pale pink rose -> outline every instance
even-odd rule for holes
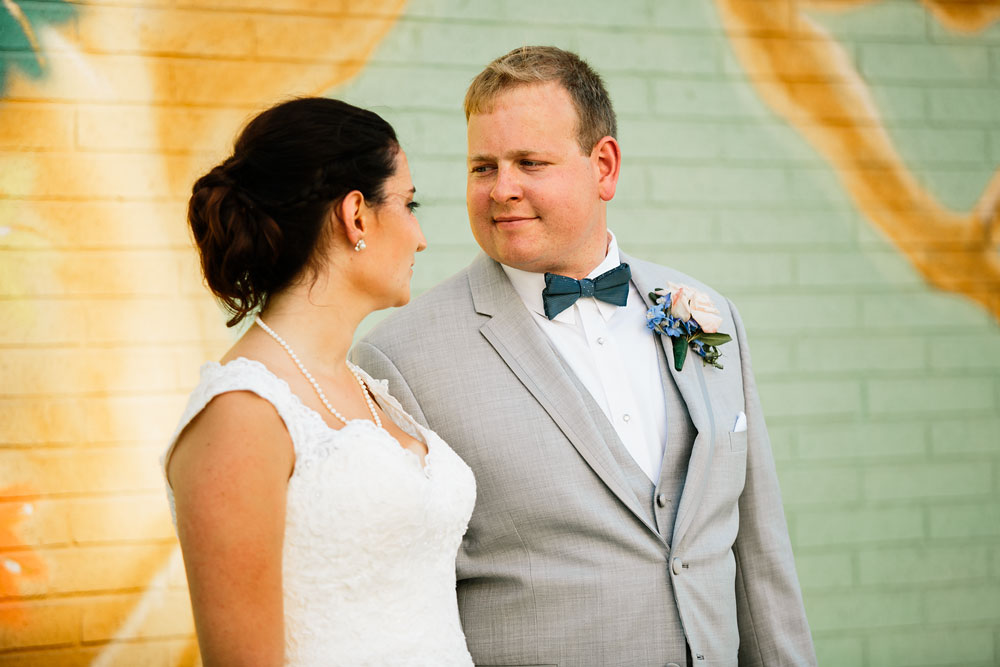
[[[722,318],[718,315],[696,310],[697,311],[692,311],[693,318],[697,321],[701,328],[705,333],[717,333],[718,329],[722,322]]]
[[[691,300],[691,311],[692,315],[705,333],[716,333],[723,319],[719,316],[719,311],[713,304],[708,296],[700,292],[696,292]]]
[[[708,296],[689,286],[668,283],[668,290],[672,293],[671,306],[671,314],[685,322],[693,317],[705,333],[716,333],[722,321],[718,310]]]
[[[690,298],[688,294],[689,287],[685,286],[672,286],[671,314],[685,323],[690,319],[692,315],[689,304]]]

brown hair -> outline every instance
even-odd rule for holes
[[[315,270],[330,237],[324,231],[331,205],[356,189],[373,205],[383,202],[385,181],[393,175],[399,145],[393,128],[377,114],[331,98],[300,98],[276,105],[255,117],[236,139],[233,154],[194,183],[187,217],[201,260],[201,267],[208,287],[232,314],[226,325],[231,326],[266,305],[268,296],[285,288],[308,268]]]
[[[589,154],[598,141],[605,136],[616,137],[617,127],[616,116],[609,96],[601,78],[587,63],[574,53],[553,46],[525,46],[513,50],[490,63],[471,83],[466,93],[464,105],[466,120],[474,113],[489,112],[499,95],[515,87],[532,83],[557,82],[568,92],[576,110],[578,119],[577,141],[584,154]]]

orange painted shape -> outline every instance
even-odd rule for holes
[[[923,3],[943,25],[952,30],[958,32],[973,33],[981,31],[1000,18],[1000,0],[964,0],[956,2],[956,0],[922,0]]]
[[[799,11],[795,19],[795,30],[788,29],[777,11],[763,11],[754,0],[715,0],[735,52],[762,98],[802,134],[835,169],[846,191],[865,216],[889,238],[928,282],[942,289],[958,292],[978,303],[1000,320],[1000,305],[995,295],[1000,289],[1000,257],[996,246],[1000,228],[1000,170],[995,174],[972,211],[964,214],[948,210],[923,188],[901,158],[882,124],[866,83],[854,69],[843,49],[828,33]],[[944,15],[967,30],[981,29],[1000,16],[1000,0],[960,3],[926,0],[925,4],[939,17]],[[865,0],[813,0],[801,4],[813,8],[841,10],[869,3]]]
[[[43,580],[46,575],[46,566],[39,556],[31,549],[23,545],[18,535],[20,525],[32,515],[34,507],[30,489],[25,486],[10,486],[0,490],[0,500],[17,499],[12,501],[0,502],[0,544],[8,546],[0,550],[0,600],[5,601],[0,606],[0,625],[19,626],[29,622],[30,618],[24,606],[18,599],[22,594],[23,584]],[[8,545],[16,545],[13,549]]]

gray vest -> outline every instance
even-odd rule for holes
[[[667,364],[667,359],[663,348],[657,340],[656,348],[667,413],[667,438],[658,483],[654,486],[629,453],[594,398],[579,380],[567,363],[559,356],[561,363],[574,383],[603,437],[606,444],[650,519],[669,546],[671,541],[677,508],[682,492],[696,431]]]

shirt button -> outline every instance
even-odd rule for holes
[[[622,416],[623,421],[628,422],[630,421],[630,415],[626,413]]]
[[[656,500],[657,505],[661,508],[665,507],[667,505],[668,501],[667,497],[665,493],[661,493],[657,495]]]
[[[672,571],[675,575],[680,575],[683,567],[683,561],[679,558],[674,558],[671,565]]]
[[[605,338],[603,337],[598,337],[596,340],[596,341],[599,345],[603,345],[605,342]]]

